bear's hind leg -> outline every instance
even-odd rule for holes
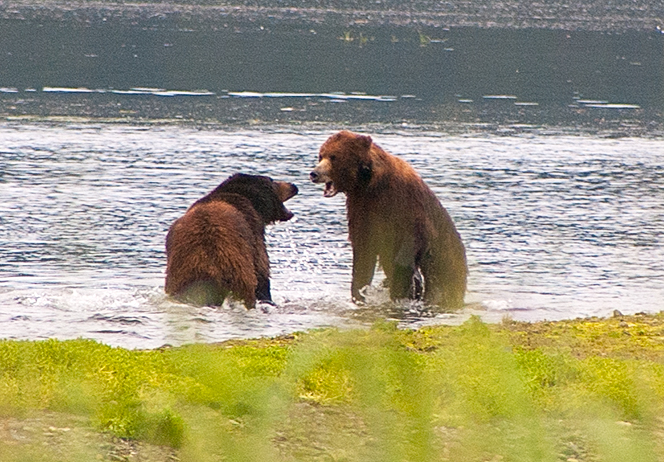
[[[448,277],[443,277],[435,273],[428,272],[423,268],[423,275],[425,283],[424,300],[427,305],[437,306],[442,309],[453,310],[462,308],[464,303],[465,288],[466,290],[465,280],[460,280]]]
[[[221,306],[228,295],[229,292],[221,287],[215,281],[207,279],[209,280],[198,280],[189,284],[175,296],[177,299],[186,303],[198,306]]]

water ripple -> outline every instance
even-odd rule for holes
[[[326,325],[363,325],[380,318],[396,319],[404,327],[439,322],[460,322],[473,313],[494,321],[506,314],[518,319],[555,319],[610,314],[615,308],[625,313],[664,310],[664,170],[658,157],[661,141],[632,138],[616,140],[582,136],[450,136],[418,130],[373,134],[377,143],[411,162],[450,211],[467,246],[470,271],[468,308],[459,314],[435,313],[418,304],[391,305],[377,276],[368,308],[350,304],[351,254],[342,195],[328,199],[306,178],[329,131],[313,129],[202,130],[180,126],[146,127],[110,125],[0,125],[0,338],[95,338],[108,343],[139,348],[199,341],[216,341],[237,337],[274,335]],[[301,193],[288,203],[296,218],[268,228],[267,239],[272,266],[273,294],[277,305],[248,312],[232,303],[220,309],[198,308],[176,303],[163,294],[165,231],[192,203],[230,175],[239,171],[265,174],[298,184]]]

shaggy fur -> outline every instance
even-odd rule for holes
[[[209,194],[195,202],[182,217],[175,221],[168,231],[166,242],[167,263],[165,292],[184,301],[201,305],[221,305],[229,295],[244,302],[246,308],[254,308],[257,300],[271,302],[269,274],[269,261],[265,244],[265,225],[280,221],[287,221],[294,215],[284,207],[284,202],[298,193],[297,187],[290,183],[274,181],[270,177],[241,174],[236,174],[225,181]]]
[[[320,148],[319,162],[310,175],[313,182],[325,184],[325,196],[330,197],[340,192],[345,193],[350,242],[353,249],[353,269],[351,291],[354,301],[365,301],[360,289],[371,283],[378,258],[387,277],[386,281],[392,300],[423,297],[426,303],[448,309],[463,307],[467,276],[465,248],[450,216],[431,190],[410,165],[401,159],[389,154],[372,142],[371,137],[343,131],[330,137]]]

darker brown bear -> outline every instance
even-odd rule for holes
[[[265,225],[291,219],[293,215],[282,203],[298,193],[297,187],[290,183],[275,181],[265,176],[236,174],[226,180],[210,193],[197,201],[170,227],[166,240],[167,265],[165,287],[166,293],[187,302],[203,305],[221,305],[228,295],[243,302],[247,308],[254,308],[257,300],[271,302],[269,274],[269,262],[265,242]]]
[[[462,306],[466,289],[467,271],[465,248],[451,218],[434,194],[410,165],[401,159],[389,154],[372,142],[371,137],[342,131],[328,138],[320,149],[319,162],[310,175],[314,183],[325,183],[325,197],[331,197],[340,192],[345,193],[350,241],[353,249],[352,298],[357,301],[365,301],[360,290],[371,283],[378,258],[384,271],[392,299],[419,298],[424,291],[424,302],[453,310]]]

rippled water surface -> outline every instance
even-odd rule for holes
[[[287,8],[280,0],[278,13],[261,8],[178,10],[171,4],[140,5],[55,3],[0,6],[0,338],[89,338],[133,348],[281,334],[314,327],[367,325],[379,318],[397,319],[405,327],[435,322],[460,323],[473,313],[495,322],[506,316],[528,320],[664,310],[664,92],[664,40],[657,7],[652,1],[645,21],[641,3],[603,13],[588,9],[580,19],[576,3],[551,3],[536,12],[528,2],[494,2],[496,8],[509,4],[498,27],[489,26],[497,18],[471,8],[430,18],[414,6],[449,8],[435,2],[385,3],[384,13],[327,10],[317,1],[314,9]],[[367,308],[350,303],[351,256],[342,194],[329,200],[307,179],[321,143],[339,127],[370,133],[381,146],[412,163],[450,211],[466,244],[470,269],[468,307],[458,313],[436,313],[418,304],[392,305],[376,277]],[[165,238],[169,225],[197,199],[235,172],[254,172],[297,183],[301,193],[288,203],[297,217],[267,230],[275,305],[247,312],[243,307],[199,308],[176,303],[164,296]]]
[[[372,134],[378,144],[412,163],[450,211],[467,246],[470,270],[468,308],[459,313],[435,313],[417,304],[393,306],[376,278],[368,307],[354,307],[349,296],[351,261],[342,194],[332,199],[323,198],[321,188],[307,180],[319,146],[333,130],[288,128],[198,129],[178,125],[152,126],[105,124],[2,124],[0,131],[0,338],[90,337],[116,346],[143,347],[279,334],[325,325],[359,325],[381,317],[398,318],[403,326],[437,322],[459,322],[476,313],[493,322],[507,315],[517,319],[554,319],[611,314],[616,308],[624,313],[664,310],[664,172],[661,140],[638,138],[609,139],[580,135],[550,134],[499,136],[494,134],[450,135],[424,130],[386,130]],[[269,228],[268,239],[273,278],[273,296],[278,305],[250,311],[229,304],[219,309],[194,307],[173,302],[162,293],[165,262],[164,241],[168,227],[193,202],[234,172],[260,173],[296,183],[301,193],[288,203],[296,218]]]

